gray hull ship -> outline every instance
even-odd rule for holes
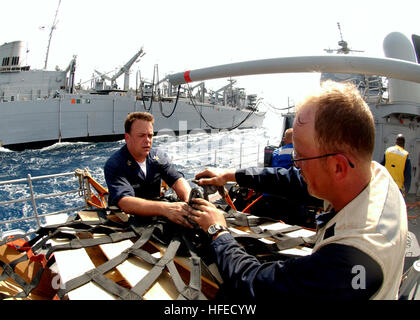
[[[130,66],[144,54],[143,49],[138,52],[112,77],[96,71],[97,76],[91,79],[91,88],[83,89],[81,85],[75,85],[76,57],[73,58],[65,70],[31,70],[30,66],[23,65],[24,48],[21,40],[3,44],[0,49],[0,146],[15,150],[19,150],[31,147],[40,147],[63,141],[105,141],[122,139],[124,133],[123,124],[127,114],[134,111],[146,111],[154,114],[156,134],[182,134],[196,131],[227,130],[238,128],[250,128],[261,127],[265,114],[257,110],[258,101],[256,95],[246,95],[243,89],[233,87],[236,81],[231,79],[227,85],[216,91],[207,91],[203,83],[190,87],[176,87],[165,81],[147,83],[138,77],[135,90],[129,88]],[[124,89],[119,89],[116,84],[116,79],[124,74]]]

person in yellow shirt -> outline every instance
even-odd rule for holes
[[[405,138],[403,134],[399,134],[396,139],[396,144],[386,149],[383,160],[382,160],[381,164],[385,166],[390,173],[394,180],[397,184],[399,188],[404,195],[409,192],[410,187],[411,183],[411,161],[409,157],[409,153],[404,148],[405,142]]]

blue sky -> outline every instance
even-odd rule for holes
[[[336,48],[340,37],[336,22],[341,24],[343,36],[351,48],[365,51],[362,55],[382,57],[382,40],[389,32],[398,31],[410,37],[412,33],[420,35],[420,25],[418,17],[420,10],[420,0],[380,1],[374,0],[332,1],[320,0],[316,1],[304,0],[289,1],[271,0],[211,0],[157,0],[149,1],[121,0],[117,1],[103,0],[62,0],[58,16],[58,23],[53,35],[48,63],[49,70],[57,66],[65,68],[74,54],[78,55],[77,62],[76,81],[88,81],[95,69],[107,72],[123,65],[143,46],[146,54],[141,61],[133,66],[132,85],[134,85],[134,73],[140,68],[142,76],[151,79],[154,65],[158,64],[161,79],[166,74],[227,63],[267,58],[324,54],[325,48]],[[59,0],[16,0],[10,3],[10,14],[2,14],[0,43],[21,40],[29,47],[28,62],[33,69],[43,67],[50,28]],[[283,74],[245,77],[237,78],[238,85],[247,89],[247,93],[255,93],[263,97],[265,101],[279,107],[286,106],[289,97],[293,102],[318,83],[319,75]],[[209,81],[210,88],[216,89],[228,82],[224,79]]]

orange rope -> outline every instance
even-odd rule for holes
[[[229,195],[228,194],[225,198],[225,199],[229,206],[231,206],[232,209],[236,211],[237,211],[237,210]]]
[[[248,213],[248,211],[251,207],[252,206],[259,200],[264,196],[262,195],[260,195],[260,196],[247,206],[243,211],[244,213]]]

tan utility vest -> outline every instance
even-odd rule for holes
[[[381,267],[383,274],[383,283],[379,290],[370,299],[397,299],[398,291],[403,270],[403,266],[406,247],[407,229],[407,214],[404,200],[396,184],[386,169],[376,162],[372,162],[371,168],[372,176],[370,184],[354,199],[341,210],[322,228],[318,232],[318,239],[314,248],[314,252],[326,244],[336,243],[354,247],[364,252],[374,259]],[[325,231],[334,225],[334,235],[324,240]],[[364,290],[358,287],[354,290]]]
[[[397,145],[387,148],[385,155],[385,166],[392,176],[397,184],[400,190],[402,190],[404,185],[404,172],[406,161],[408,154],[408,152],[401,147]]]

